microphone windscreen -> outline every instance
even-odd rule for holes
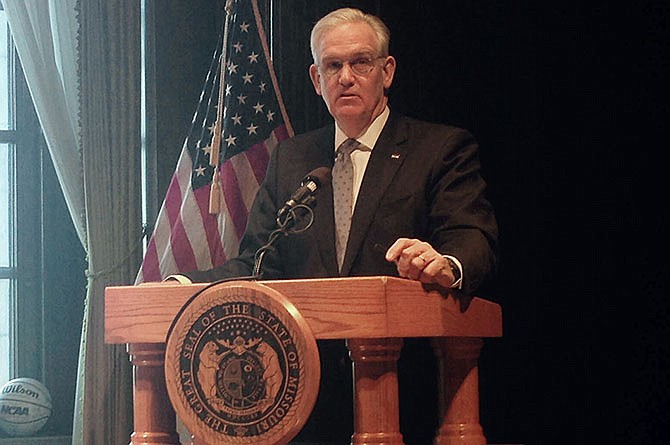
[[[305,176],[302,182],[303,185],[307,183],[308,181],[312,181],[316,183],[319,188],[324,184],[328,183],[332,180],[332,176],[331,169],[327,167],[323,166],[315,169],[309,173]]]

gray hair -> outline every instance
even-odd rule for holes
[[[358,9],[350,8],[342,8],[331,12],[319,20],[314,26],[311,32],[310,41],[310,45],[313,59],[315,64],[318,64],[316,47],[325,33],[334,27],[346,23],[366,23],[372,28],[377,38],[379,55],[384,57],[389,55],[390,32],[388,28],[381,19],[374,15],[365,13]]]

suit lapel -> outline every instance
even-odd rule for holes
[[[321,260],[329,276],[338,276],[338,269],[335,248],[333,201],[332,183],[328,182],[317,195],[316,205],[314,209],[315,219],[315,223],[311,229],[316,240],[318,252],[320,253]],[[334,126],[331,126],[316,142],[315,152],[317,152],[319,157],[315,165],[323,165],[332,168],[334,161],[334,150],[333,146],[334,136]]]
[[[367,166],[358,196],[352,219],[351,229],[342,270],[343,277],[349,273],[354,259],[357,255],[381,200],[397,171],[404,161],[408,147],[404,142],[407,138],[406,132],[395,117],[391,115],[374,148]]]

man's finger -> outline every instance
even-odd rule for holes
[[[394,262],[398,260],[404,249],[412,244],[412,240],[405,238],[400,238],[395,241],[387,251],[385,257],[387,261]]]

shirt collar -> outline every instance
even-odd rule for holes
[[[388,119],[391,110],[386,106],[382,113],[374,119],[370,126],[365,131],[365,132],[356,138],[357,141],[372,150],[376,143]],[[335,122],[335,151],[348,137],[339,127]]]

